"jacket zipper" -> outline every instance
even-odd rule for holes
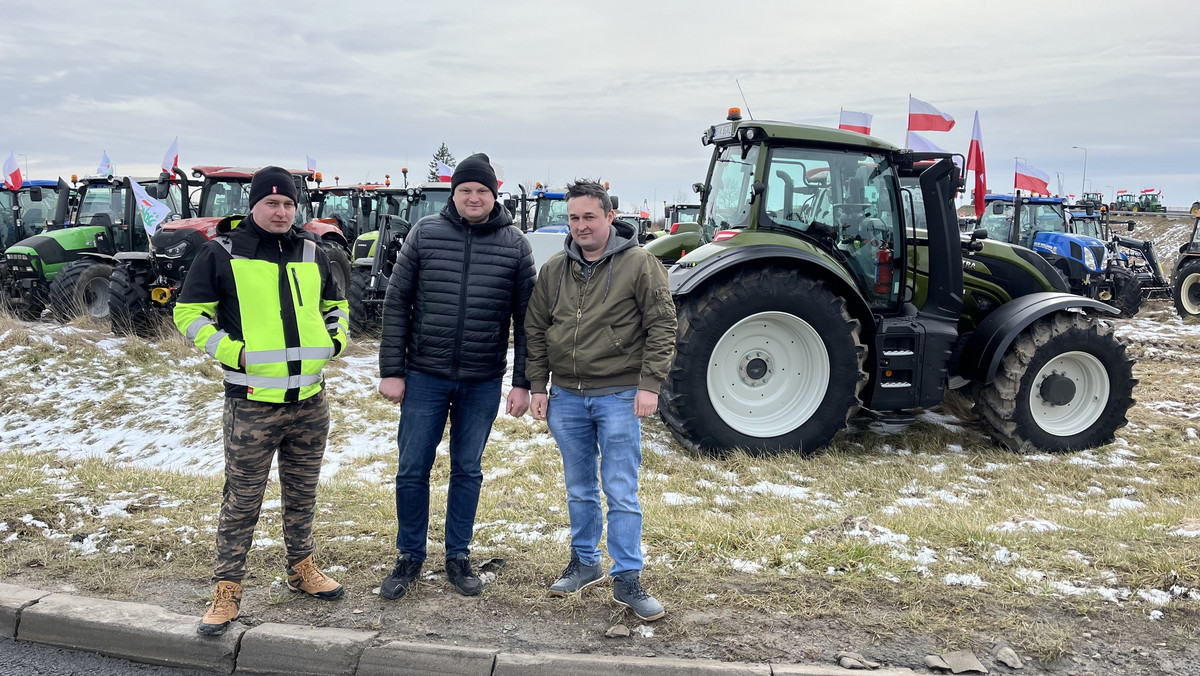
[[[291,272],[295,287],[298,305],[302,307],[304,305],[300,289],[300,286],[297,273],[295,268],[291,268]]]
[[[572,359],[574,374],[576,379],[579,383],[580,390],[584,390],[577,363],[577,350],[579,330],[581,325],[582,313],[589,285],[594,273],[585,277],[585,282],[581,290],[576,316],[576,323],[572,345]],[[567,262],[568,266],[571,263]]]
[[[465,316],[467,311],[468,293],[468,288],[473,237],[473,229],[468,225],[466,232],[466,238],[464,249],[463,269],[460,287],[460,301],[451,373],[451,380],[457,380],[462,346],[462,338],[465,327]]]

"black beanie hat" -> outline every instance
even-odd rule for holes
[[[452,192],[459,184],[469,182],[478,182],[489,188],[494,197],[498,194],[498,181],[494,170],[487,155],[482,153],[476,153],[463,160],[455,167],[451,180],[451,188]]]
[[[254,173],[252,177],[249,198],[249,205],[252,209],[256,203],[271,194],[276,194],[289,197],[298,204],[299,200],[294,178],[291,172],[278,166],[269,166],[260,169]]]

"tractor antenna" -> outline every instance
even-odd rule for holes
[[[735,83],[738,88],[744,104],[746,108],[747,115],[750,120],[754,119],[749,107],[748,103],[740,85],[740,83],[735,77]]]

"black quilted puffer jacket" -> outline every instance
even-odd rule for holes
[[[512,387],[529,388],[525,373],[526,346],[524,320],[536,273],[530,245],[502,205],[497,203],[486,223],[468,224],[461,219],[451,201],[438,214],[422,218],[407,235],[386,291],[379,361],[381,377],[404,377],[409,369],[452,380],[481,381],[502,377],[506,369],[510,326],[513,330],[514,360]]]

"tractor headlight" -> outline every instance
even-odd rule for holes
[[[1083,250],[1083,260],[1086,267],[1090,270],[1097,270],[1099,266],[1096,256],[1090,248],[1084,247]]]
[[[189,242],[185,240],[179,243],[164,249],[163,252],[165,256],[174,258],[181,257],[187,250],[189,246]]]

